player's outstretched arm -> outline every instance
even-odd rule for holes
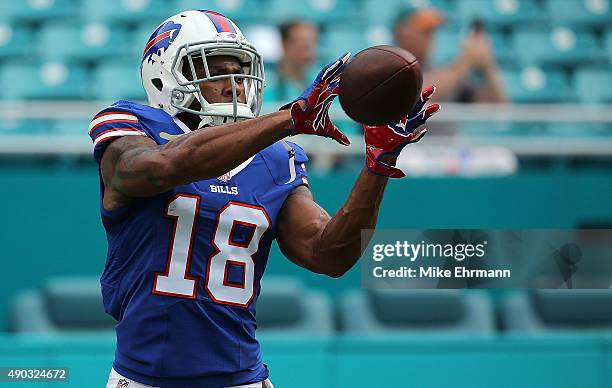
[[[303,186],[296,188],[285,202],[279,216],[278,227],[278,243],[283,253],[297,264],[314,272],[336,277],[341,276],[355,264],[362,253],[361,229],[375,229],[379,209],[387,182],[389,177],[404,177],[403,173],[394,166],[397,157],[405,146],[420,140],[426,131],[422,126],[441,107],[437,104],[424,107],[436,88],[430,87],[423,91],[421,99],[409,116],[399,122],[387,126],[373,127],[365,127],[366,153],[366,166],[361,172],[347,200],[338,212],[332,217],[315,202],[309,190]]]
[[[247,158],[288,135],[292,125],[291,117],[288,111],[281,111],[250,120],[191,132],[172,140],[164,145],[157,145],[151,138],[128,136],[113,141],[104,152],[101,163],[102,176],[107,190],[116,191],[116,196],[125,198],[150,196],[164,192],[178,185],[219,176],[237,166]]]

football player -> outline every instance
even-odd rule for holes
[[[349,140],[332,124],[327,111],[338,90],[339,78],[351,54],[346,54],[323,69],[311,86],[298,98],[275,113],[259,116],[265,79],[261,57],[232,21],[212,11],[185,11],[168,19],[155,30],[144,50],[140,74],[150,105],[119,101],[94,116],[89,128],[101,177],[100,210],[108,241],[108,253],[101,281],[105,310],[116,319],[117,349],[107,387],[272,387],[255,335],[255,306],[272,241],[276,238],[283,253],[296,264],[317,273],[340,277],[356,263],[361,254],[360,229],[373,228],[388,177],[404,176],[392,163],[405,145],[419,140],[426,131],[420,127],[440,106],[424,106],[434,88],[426,89],[413,113],[398,125],[366,128],[366,165],[344,205],[332,218],[316,203],[310,193],[304,164],[308,158],[299,146],[282,139],[290,135],[307,134],[330,137],[345,145]]]

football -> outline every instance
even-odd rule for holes
[[[382,45],[368,48],[355,55],[347,65],[340,79],[339,100],[343,109],[350,118],[360,123],[368,125],[383,125],[398,121],[408,114],[418,99],[422,88],[423,78],[419,63],[414,55],[403,49],[396,47]]]

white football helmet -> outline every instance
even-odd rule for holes
[[[200,116],[202,120],[199,127],[222,124],[257,117],[260,111],[265,81],[263,62],[256,49],[249,43],[240,30],[231,20],[213,11],[199,10],[182,12],[167,19],[152,34],[144,50],[141,65],[141,77],[150,105],[162,109],[172,116],[182,112],[189,112]],[[199,83],[230,78],[234,102],[220,103],[212,103],[205,100],[199,88]],[[232,56],[238,59],[243,70],[242,74],[210,75],[207,58],[218,55]],[[244,88],[246,103],[238,102],[236,87],[237,80],[244,82]],[[205,74],[204,78],[197,77],[194,65],[195,61],[202,61]],[[192,80],[188,79],[182,72],[185,61],[189,64]],[[193,101],[199,101],[199,111],[197,105]]]

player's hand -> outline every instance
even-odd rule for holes
[[[347,52],[337,60],[329,64],[322,69],[314,81],[297,99],[281,108],[281,110],[290,108],[293,125],[292,134],[312,134],[325,137],[330,137],[344,145],[349,145],[350,143],[348,139],[332,122],[329,116],[328,111],[334,99],[338,94],[340,77],[352,53]]]
[[[366,146],[366,163],[369,170],[376,174],[396,178],[404,177],[406,175],[399,169],[394,167],[396,159],[406,145],[417,142],[424,136],[427,131],[422,125],[427,121],[427,119],[440,110],[441,106],[437,103],[426,106],[425,105],[435,91],[435,86],[429,86],[422,91],[420,100],[418,101],[409,115],[397,122],[384,126],[370,126],[364,125],[364,134]]]

